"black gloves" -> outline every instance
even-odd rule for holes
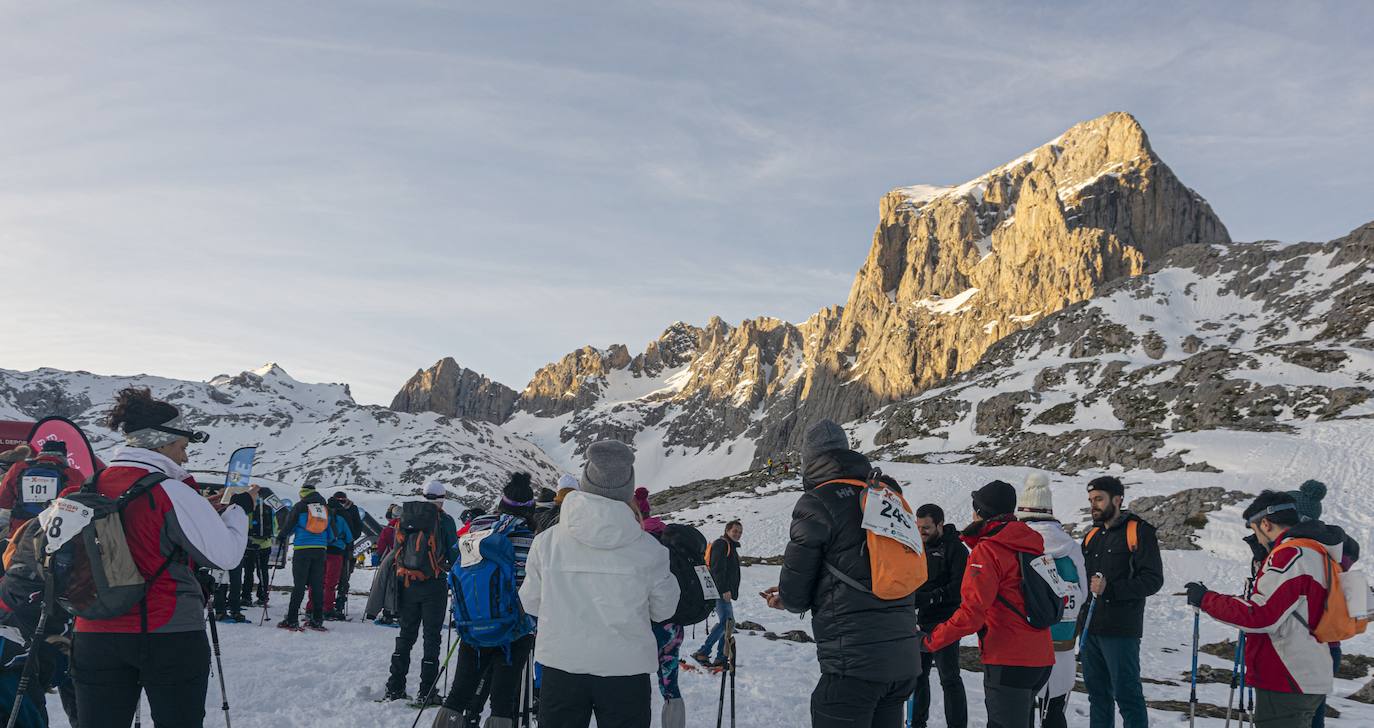
[[[242,508],[245,514],[252,514],[255,506],[253,496],[246,492],[240,492],[231,497],[230,501],[230,505],[237,505]]]
[[[1243,539],[1250,548],[1252,552],[1252,560],[1255,562],[1264,562],[1267,558],[1269,553],[1267,548],[1259,543],[1256,535],[1253,533]]]
[[[1187,600],[1190,605],[1196,608],[1200,608],[1204,597],[1209,591],[1205,585],[1197,582],[1191,582],[1185,585],[1185,589],[1187,593]]]

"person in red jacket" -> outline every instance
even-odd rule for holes
[[[205,594],[194,573],[199,565],[228,570],[241,562],[248,537],[248,514],[253,509],[257,486],[235,496],[227,506],[198,494],[193,477],[184,469],[191,437],[203,442],[202,434],[189,431],[176,406],[154,399],[148,389],[128,388],[121,391],[106,424],[124,435],[125,445],[96,480],[96,488],[108,498],[117,498],[142,480],[161,479],[129,502],[120,514],[130,553],[149,586],[144,600],[124,615],[104,620],[77,618],[72,653],[80,724],[85,728],[127,728],[132,722],[141,691],[147,695],[154,725],[196,727],[203,726],[211,654],[205,629],[206,609]]]
[[[11,513],[9,533],[11,538],[24,523],[36,516],[62,491],[69,487],[81,485],[85,479],[80,471],[68,465],[66,444],[59,440],[47,440],[43,445],[39,457],[16,462],[6,473],[0,484],[0,509],[9,509]],[[25,479],[25,472],[39,468],[62,474],[53,481],[51,476]]]
[[[977,633],[984,666],[985,702],[989,728],[1024,727],[1033,708],[1035,696],[1048,680],[1055,658],[1050,630],[1032,628],[1023,616],[1026,609],[1020,586],[1021,576],[1019,553],[1043,554],[1043,537],[1013,516],[1018,499],[1014,486],[995,480],[972,494],[974,520],[964,531],[961,538],[971,549],[960,591],[961,607],[923,640],[923,649],[934,653],[968,635]]]

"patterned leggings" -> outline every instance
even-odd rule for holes
[[[683,627],[669,623],[653,624],[653,632],[657,641],[659,662],[658,671],[658,684],[661,695],[665,700],[682,698],[678,683],[679,673],[679,655],[684,636]]]

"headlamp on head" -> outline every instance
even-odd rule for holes
[[[165,425],[159,425],[148,428],[150,429],[165,433],[187,438],[190,442],[199,444],[207,442],[210,438],[209,434],[203,431],[186,430]]]

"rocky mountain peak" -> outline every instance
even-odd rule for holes
[[[518,395],[514,390],[479,373],[461,366],[452,357],[446,357],[428,369],[417,371],[394,398],[390,406],[393,410],[412,413],[433,412],[446,416],[469,419],[499,424],[508,419],[514,409]]]

